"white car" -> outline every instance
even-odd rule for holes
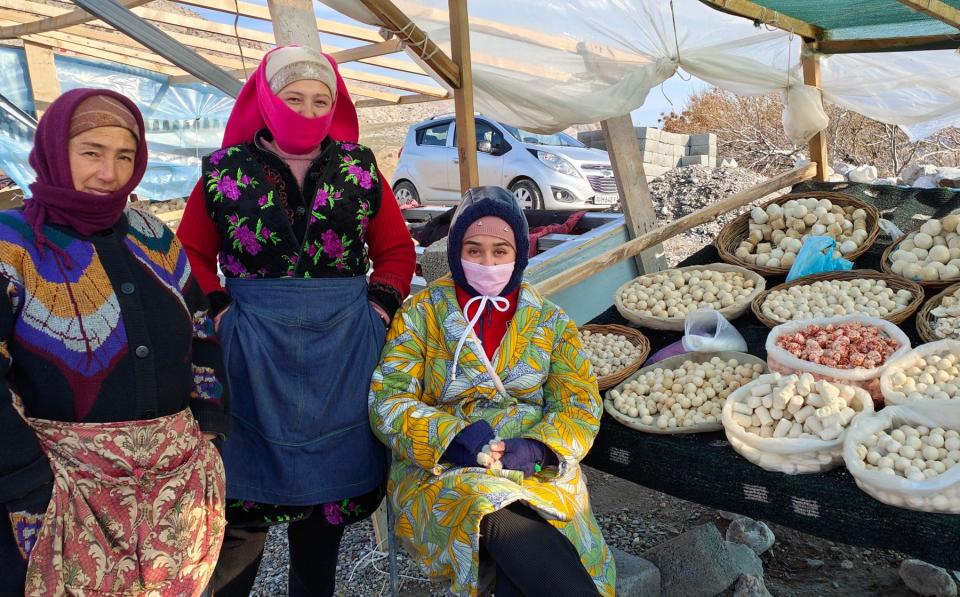
[[[478,114],[475,121],[479,178],[480,185],[502,186],[512,191],[524,208],[559,210],[604,209],[619,202],[618,190],[607,152],[589,147],[563,132],[545,136],[502,124]],[[453,115],[434,117],[411,126],[407,134],[393,180],[394,193],[401,204],[416,200],[423,205],[454,205],[460,200],[459,164],[456,142],[456,123]]]

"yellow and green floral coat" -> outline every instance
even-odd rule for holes
[[[564,312],[525,283],[521,287],[516,312],[491,363],[501,382],[495,382],[486,367],[482,347],[473,332],[463,347],[454,373],[453,353],[467,323],[457,301],[452,280],[438,280],[414,297],[399,311],[390,328],[381,361],[373,376],[369,404],[373,430],[394,454],[387,493],[397,514],[396,532],[402,543],[422,564],[430,576],[449,578],[453,594],[474,596],[478,591],[480,518],[517,501],[526,503],[565,535],[578,550],[582,562],[604,597],[614,595],[615,573],[614,561],[591,511],[588,493],[579,463],[589,450],[598,430],[602,407],[595,376],[582,351],[575,325]],[[466,426],[482,419],[488,421],[500,438],[525,437],[541,441],[557,455],[561,463],[525,480],[519,471],[456,467],[439,460],[456,434]]]

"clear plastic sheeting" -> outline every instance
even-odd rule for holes
[[[140,108],[145,120],[149,154],[148,168],[141,183],[135,191],[141,198],[163,200],[188,196],[199,176],[201,158],[220,146],[226,122],[234,103],[233,98],[210,86],[200,83],[169,86],[166,76],[117,64],[56,56],[57,74],[62,91],[83,87],[105,88],[124,94]],[[27,161],[33,142],[33,131],[24,126],[0,111],[0,168],[30,195],[28,185],[36,177]],[[0,92],[25,112],[33,114],[34,106],[27,87],[25,63],[22,50],[0,50]]]
[[[574,124],[590,123],[627,113],[641,106],[651,89],[678,72],[678,68],[711,84],[744,96],[783,91],[802,85],[800,37],[712,9],[697,0],[573,0],[548,4],[538,0],[502,0],[469,3],[475,103],[477,110],[509,124],[539,132],[553,132]],[[960,124],[960,89],[954,73],[960,72],[960,55],[950,51],[835,56],[824,58],[823,85],[825,99],[887,123],[902,125],[912,137],[925,136],[945,126]],[[449,24],[447,0],[395,0],[396,5],[442,48],[449,53]],[[382,25],[364,8],[352,0],[320,0],[325,4],[347,16],[372,25]]]

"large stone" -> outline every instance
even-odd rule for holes
[[[937,166],[933,165],[921,165],[914,163],[909,164],[902,170],[900,175],[905,184],[912,184],[919,177],[936,175],[938,170]]]
[[[450,272],[447,256],[447,238],[445,237],[425,248],[420,258],[420,262],[422,275],[428,284]]]
[[[733,597],[772,597],[766,587],[762,577],[745,575],[741,575],[737,581]]]
[[[661,153],[663,146],[660,141],[656,139],[640,138],[638,142],[640,149],[644,154],[651,153]]]
[[[676,145],[686,145],[689,140],[689,136],[685,134],[680,134],[661,131],[660,136],[661,142]]]
[[[909,589],[921,595],[935,597],[957,597],[958,593],[957,585],[946,569],[915,559],[907,559],[902,562],[899,571],[899,575]]]
[[[848,179],[852,182],[859,183],[872,184],[878,177],[878,172],[876,166],[864,165],[854,169],[847,174]]]
[[[659,568],[661,577],[661,596],[666,597],[710,597],[727,589],[742,575],[762,577],[763,571],[761,560],[749,547],[725,541],[714,524],[708,522],[647,551],[643,556]]]
[[[661,577],[658,568],[647,560],[615,548],[611,547],[616,565],[617,576],[616,587],[616,595],[620,597],[659,597],[661,589]]]
[[[771,529],[764,523],[745,517],[734,519],[728,527],[725,536],[727,541],[742,544],[748,546],[758,555],[762,554],[771,548],[775,541],[775,536]]]
[[[695,145],[717,145],[717,136],[713,133],[705,133],[701,134],[689,135],[688,144],[692,146]]]

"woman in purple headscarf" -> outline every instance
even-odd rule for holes
[[[197,595],[207,586],[222,541],[224,480],[221,459],[209,440],[226,432],[222,355],[214,334],[205,296],[193,279],[185,252],[171,231],[147,212],[126,208],[128,196],[142,178],[147,162],[143,120],[135,105],[120,94],[105,90],[75,89],[57,99],[40,120],[30,162],[38,174],[25,208],[0,212],[0,397],[0,583],[0,595],[129,594]]]

